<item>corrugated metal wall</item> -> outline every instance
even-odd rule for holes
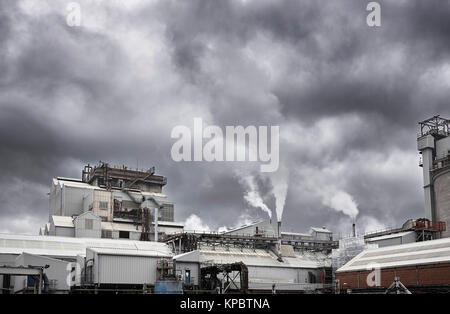
[[[80,215],[83,211],[83,198],[89,194],[93,193],[93,189],[87,189],[64,186],[63,189],[63,211],[62,215],[65,216]]]
[[[75,235],[75,228],[61,227],[55,226],[55,236],[70,237],[74,237]]]
[[[134,256],[122,256],[104,255],[98,254],[96,260],[97,266],[95,280],[96,278],[96,283],[105,284],[154,284],[157,273],[157,261],[160,259],[156,257]]]
[[[53,183],[52,188],[49,197],[49,221],[52,215],[62,215],[62,210],[61,206],[62,200],[61,201],[62,196],[62,192],[60,187],[59,184],[55,185]]]
[[[82,215],[75,218],[74,222],[75,228],[75,237],[80,238],[80,237],[93,238],[101,238],[101,220],[90,212],[87,212]],[[86,229],[86,220],[88,219],[92,219],[92,229]]]

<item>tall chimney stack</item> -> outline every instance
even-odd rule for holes
[[[281,221],[278,221],[277,227],[278,237],[277,235],[278,240],[277,249],[279,256],[281,256]]]
[[[356,237],[356,230],[355,221],[354,223],[353,221],[352,228],[353,237]]]

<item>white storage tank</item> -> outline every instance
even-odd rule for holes
[[[442,237],[450,237],[450,174],[450,165],[448,165],[446,169],[440,169],[438,173],[433,177],[434,185],[435,207],[436,221],[441,221],[446,223],[446,231],[442,231]]]

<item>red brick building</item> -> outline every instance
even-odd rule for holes
[[[339,289],[344,292],[350,289],[355,292],[362,292],[370,290],[384,290],[390,286],[393,282],[395,277],[398,277],[401,283],[414,293],[427,292],[450,292],[450,238],[441,239],[386,247],[363,251],[342,267],[336,271],[336,278]]]

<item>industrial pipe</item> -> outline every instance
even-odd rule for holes
[[[155,242],[158,242],[158,206],[155,207],[154,220],[154,226],[155,234],[154,239],[155,237]]]

